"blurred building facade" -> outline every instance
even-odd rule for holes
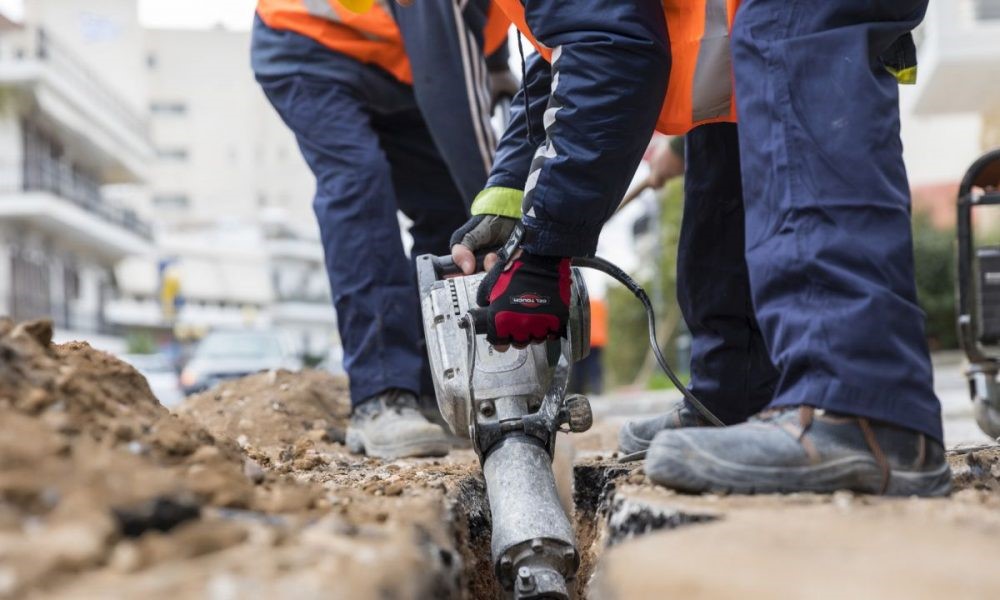
[[[967,168],[985,150],[1000,146],[1000,0],[950,0],[946,2],[931,2],[924,23],[915,33],[920,64],[917,85],[901,87],[904,153],[914,193],[915,209],[929,214],[935,224],[945,228],[954,225],[954,204],[959,181]]]
[[[212,222],[256,219],[261,211],[283,211],[288,221],[306,229],[315,228],[311,205],[314,181],[297,148],[293,135],[275,114],[258,87],[249,68],[249,32],[220,29],[204,30],[156,30],[146,30],[145,59],[149,84],[149,108],[152,138],[158,153],[150,174],[151,208],[164,222],[174,226],[201,225]]]
[[[53,316],[63,339],[85,338],[112,349],[123,349],[123,337],[132,330],[197,335],[216,327],[277,328],[293,334],[305,351],[318,354],[336,340],[335,320],[311,206],[314,182],[290,135],[262,96],[249,68],[249,33],[223,30],[147,30],[139,25],[136,0],[26,0],[21,21],[0,20],[0,312],[18,319]]]
[[[106,318],[106,305],[116,294],[114,267],[124,257],[152,251],[152,229],[135,212],[108,199],[103,191],[108,185],[133,186],[145,181],[152,152],[145,119],[121,88],[113,87],[69,45],[38,23],[33,12],[26,11],[24,23],[0,22],[0,312],[18,320],[51,315],[60,334],[71,337],[101,337],[113,333],[114,327]]]

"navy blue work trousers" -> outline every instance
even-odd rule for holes
[[[726,424],[742,422],[768,405],[773,399],[777,377],[755,317],[744,247],[745,234],[744,201],[740,176],[740,150],[736,124],[723,123],[697,127],[686,136],[685,202],[677,258],[677,299],[692,338],[690,371],[692,392]]]
[[[879,57],[922,19],[928,0],[744,0],[736,19],[733,36],[743,203],[740,211],[732,172],[735,133],[730,125],[701,128],[688,135],[688,197],[679,274],[682,304],[694,334],[694,388],[727,420],[740,419],[762,405],[773,385],[772,406],[804,404],[880,420],[942,438],[940,404],[934,393],[922,312],[916,303],[908,183],[902,159],[897,83]],[[776,376],[763,359],[763,347],[777,370]]]
[[[266,96],[296,137],[302,154],[317,179],[314,208],[319,225],[344,353],[344,366],[349,376],[353,404],[391,388],[432,393],[422,372],[426,363],[414,270],[402,247],[397,209],[412,220],[413,257],[425,253],[446,254],[451,233],[467,220],[467,206],[433,140],[416,103],[412,89],[377,68],[342,58],[336,79],[304,74],[258,78]]]

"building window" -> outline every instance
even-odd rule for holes
[[[184,148],[164,148],[158,150],[157,153],[158,158],[165,160],[178,161],[186,161],[188,158],[188,150]]]
[[[184,194],[162,194],[153,196],[153,203],[157,208],[170,209],[184,209],[190,207],[190,198]]]
[[[159,115],[183,115],[187,113],[187,105],[182,102],[158,101],[150,102],[150,109],[151,113]]]

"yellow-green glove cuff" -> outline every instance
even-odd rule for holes
[[[486,214],[503,216],[515,219],[521,219],[521,208],[524,194],[522,190],[502,187],[493,187],[485,189],[478,194],[471,207],[472,216]]]

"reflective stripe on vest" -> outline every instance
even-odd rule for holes
[[[377,65],[405,83],[412,84],[412,71],[403,43],[402,36],[389,10],[388,0],[377,0],[372,9],[364,14],[353,13],[334,0],[258,0],[257,13],[265,24],[274,29],[291,31],[310,38],[335,51],[344,54],[364,63]]]
[[[694,74],[692,96],[692,121],[697,122],[729,115],[732,109],[733,89],[731,78],[728,74],[732,73],[732,61],[726,0],[706,0],[705,5],[705,23]]]

